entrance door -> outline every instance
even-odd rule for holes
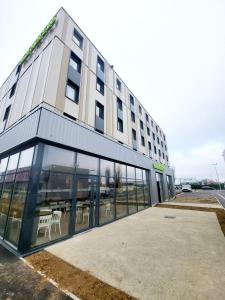
[[[76,189],[76,203],[75,226],[75,232],[78,232],[86,230],[95,226],[98,224],[98,208],[97,204],[98,194],[98,190],[97,177],[95,176],[79,176],[78,178],[77,176]]]
[[[156,172],[156,180],[157,188],[158,198],[159,202],[163,202],[164,200],[163,182],[163,175],[159,173]]]

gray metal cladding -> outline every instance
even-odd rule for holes
[[[37,132],[38,125],[40,113],[40,110],[36,111],[25,118],[21,120],[13,126],[11,127],[0,135],[0,154],[9,150],[14,147],[23,143],[35,137]]]

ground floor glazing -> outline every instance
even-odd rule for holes
[[[78,151],[73,151],[50,145],[40,143],[36,145],[2,158],[0,162],[0,238],[15,248],[21,253],[30,251],[48,243],[71,236],[82,231],[105,224],[147,208],[151,205],[150,176],[149,170],[128,165],[85,154]],[[158,177],[160,197],[163,197],[163,180],[160,173]],[[171,182],[168,178],[168,190]]]

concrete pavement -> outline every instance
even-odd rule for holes
[[[107,283],[122,290],[139,299],[173,299],[224,300],[225,290],[225,240],[218,223],[216,215],[213,213],[162,208],[154,207],[100,228],[78,235],[71,239],[49,247],[46,250],[58,256],[73,265],[88,272]]]

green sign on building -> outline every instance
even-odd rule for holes
[[[48,24],[37,38],[28,50],[24,55],[20,61],[19,64],[22,64],[27,60],[34,50],[43,39],[49,32],[53,26],[56,22],[57,18],[55,15],[50,21]]]
[[[165,170],[165,166],[160,163],[154,163],[153,166],[153,168],[160,171],[164,171]]]

